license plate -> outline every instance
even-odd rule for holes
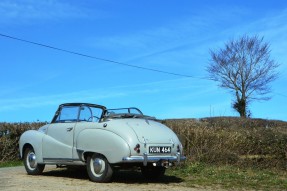
[[[149,153],[171,153],[171,147],[156,146],[150,146],[149,149]]]

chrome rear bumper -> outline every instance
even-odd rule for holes
[[[148,162],[155,162],[162,161],[175,162],[180,163],[178,162],[185,161],[186,159],[186,157],[181,155],[182,154],[178,153],[174,156],[155,156],[147,155],[147,153],[144,153],[143,156],[136,156],[124,157],[122,160],[122,162],[127,163],[131,163],[142,162],[144,166],[146,166]]]

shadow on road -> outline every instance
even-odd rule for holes
[[[136,184],[157,183],[165,184],[174,183],[180,183],[184,180],[175,176],[170,176],[166,175],[161,178],[157,180],[149,180],[143,177],[140,171],[130,170],[121,170],[119,171],[115,171],[113,177],[112,182],[121,183],[132,184]],[[88,180],[89,178],[85,167],[71,167],[67,168],[61,168],[53,169],[43,172],[43,176],[63,177],[68,178]]]

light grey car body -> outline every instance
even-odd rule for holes
[[[19,145],[20,155],[28,165],[28,173],[36,164],[41,165],[49,164],[66,165],[87,165],[87,160],[90,155],[95,154],[100,155],[107,161],[110,166],[123,166],[127,164],[138,166],[149,166],[149,164],[156,166],[170,165],[185,160],[185,158],[182,154],[182,146],[176,134],[169,128],[152,118],[144,115],[136,108],[129,108],[109,110],[102,106],[93,104],[79,103],[69,103],[60,105],[51,123],[43,126],[37,130],[30,130],[23,133],[20,138]],[[33,152],[27,155],[25,160],[25,150],[31,147]],[[95,161],[93,167],[97,171]]]

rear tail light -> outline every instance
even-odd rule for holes
[[[140,153],[140,144],[137,144],[134,149],[137,153]]]
[[[180,153],[181,149],[180,150],[180,145],[177,145],[177,152]]]

